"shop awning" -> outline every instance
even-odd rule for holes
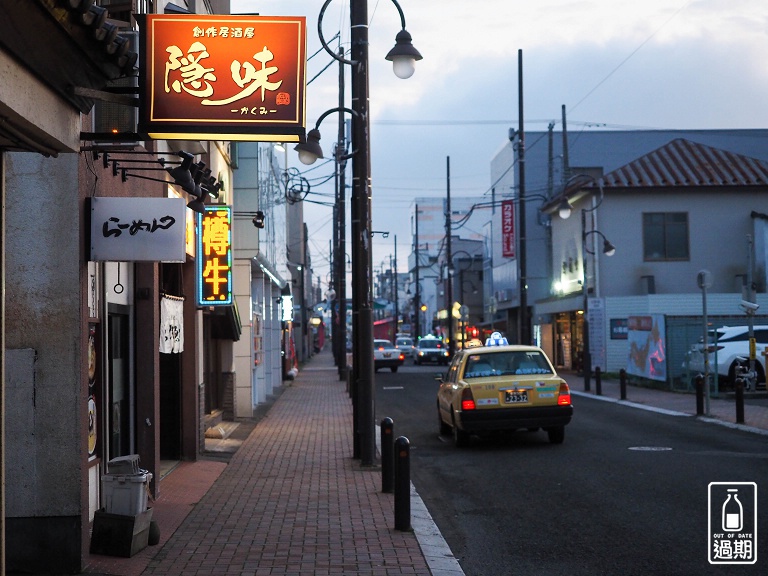
[[[211,336],[217,339],[239,341],[242,330],[242,326],[236,302],[235,300],[231,305],[214,307],[211,313]]]
[[[276,271],[272,265],[261,253],[258,253],[253,259],[253,265],[262,271],[270,280],[273,283],[282,291],[288,286],[288,282],[282,278],[280,274]]]

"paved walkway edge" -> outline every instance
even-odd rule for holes
[[[447,544],[425,505],[411,482],[411,525],[433,576],[464,576],[464,572]]]
[[[592,393],[583,392],[571,390],[571,394],[576,396],[623,405],[630,407],[672,416],[694,417],[700,421],[725,427],[745,432],[768,436],[768,430],[727,421],[712,417],[702,416],[660,408],[604,396],[598,396]]]

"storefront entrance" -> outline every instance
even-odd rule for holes
[[[135,392],[133,382],[130,359],[131,355],[131,336],[130,307],[110,304],[108,320],[108,380],[109,384],[108,397],[108,425],[109,459],[133,453],[135,434],[132,413],[133,400]]]

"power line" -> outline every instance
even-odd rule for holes
[[[570,112],[575,109],[587,99],[603,84],[652,39],[672,20],[690,4],[694,0],[687,0],[684,5],[683,5],[677,10],[659,27],[645,40],[625,58],[583,97],[574,105],[568,108]]]

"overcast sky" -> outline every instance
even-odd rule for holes
[[[385,58],[399,29],[399,16],[391,0],[368,0],[369,34],[373,229],[390,231],[389,239],[375,238],[373,256],[374,270],[393,253],[396,234],[399,270],[404,273],[411,242],[409,211],[415,197],[446,195],[446,156],[451,158],[451,196],[481,196],[491,187],[489,161],[506,142],[509,127],[518,128],[518,51],[522,49],[525,131],[545,130],[551,121],[561,130],[561,107],[566,105],[568,130],[768,128],[768,1],[759,0],[400,0],[415,47],[424,55],[411,79],[398,80]],[[308,17],[308,56],[321,49],[316,26],[323,0],[232,0],[232,12]],[[330,207],[305,211],[315,272],[325,280],[332,220]],[[334,63],[307,87],[308,129],[324,111],[338,106],[338,65]],[[349,0],[333,0],[324,15],[323,32],[327,42],[339,31],[343,46],[349,47]],[[323,148],[328,156],[336,139],[336,115],[330,115],[321,126]],[[311,79],[332,60],[323,51],[309,60],[307,78]],[[333,179],[328,184],[312,188],[316,200],[327,201],[333,196]],[[332,173],[331,163],[305,174],[313,180]],[[300,166],[291,148],[288,165]]]

